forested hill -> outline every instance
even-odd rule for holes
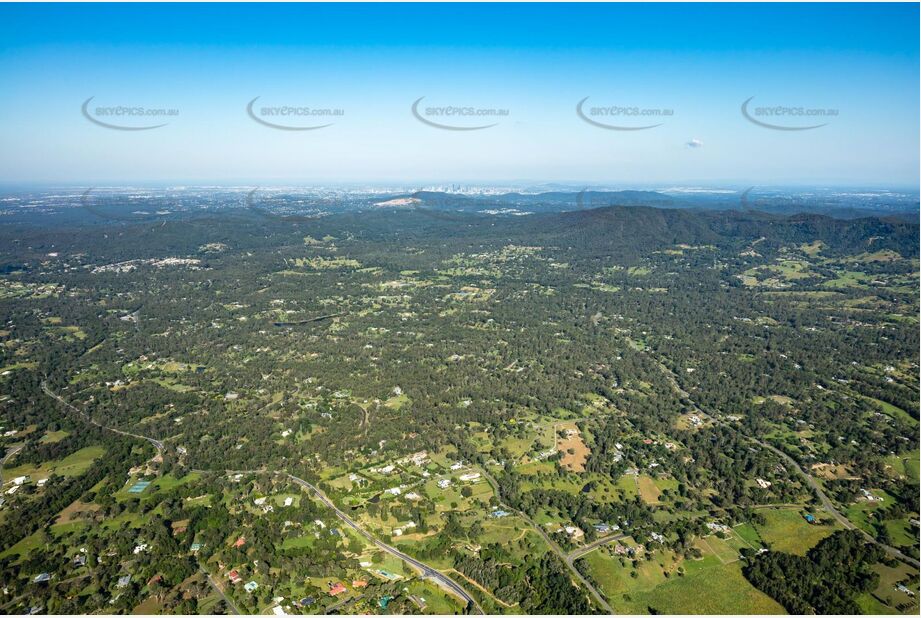
[[[906,257],[918,257],[918,225],[899,221],[877,218],[843,220],[820,215],[804,214],[782,217],[755,212],[721,211],[698,211],[641,207],[614,206],[590,210],[535,216],[532,222],[538,227],[559,220],[560,231],[608,239],[615,244],[658,243],[668,244],[683,243],[696,244],[735,240],[754,240],[764,237],[766,242],[779,244],[811,242],[820,239],[830,250],[845,252],[891,249]]]
[[[559,213],[545,213],[515,217],[488,217],[480,215],[435,213],[422,209],[392,215],[404,230],[420,225],[436,233],[455,235],[505,235],[519,242],[537,241],[556,244],[564,242],[587,249],[600,249],[631,252],[678,244],[696,244],[735,245],[764,239],[765,247],[821,241],[832,254],[892,250],[908,258],[918,257],[918,225],[890,219],[870,218],[843,220],[820,215],[805,214],[783,217],[757,212],[696,210],[630,206],[612,206]],[[381,229],[387,229],[394,221],[380,220]]]
[[[0,244],[0,268],[18,268],[31,248],[36,258],[50,251],[78,250],[87,240],[115,233],[129,243],[103,243],[110,259],[158,256],[162,251],[189,252],[208,242],[232,242],[239,248],[257,249],[274,244],[300,240],[305,234],[347,236],[371,241],[388,240],[399,242],[443,240],[471,244],[505,240],[518,243],[570,247],[585,255],[631,256],[680,244],[717,246],[729,249],[743,249],[756,242],[760,251],[775,249],[785,245],[822,241],[826,256],[865,252],[894,251],[908,259],[919,257],[918,225],[893,219],[871,218],[842,220],[820,215],[802,214],[784,217],[751,211],[693,210],[635,206],[614,206],[557,213],[540,213],[524,216],[498,216],[475,213],[443,212],[421,207],[396,210],[374,210],[337,214],[324,217],[291,219],[283,217],[271,219],[236,210],[184,219],[99,221],[72,228],[63,236],[53,220],[40,226],[7,227],[0,234],[17,242]]]

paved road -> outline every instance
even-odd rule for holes
[[[507,511],[514,512],[524,519],[544,540],[548,546],[562,561],[567,567],[575,578],[589,591],[595,602],[609,614],[614,614],[614,611],[592,584],[582,575],[574,565],[572,560],[564,553],[556,542],[547,535],[544,529],[537,525],[527,514],[501,502],[501,496],[497,481],[483,468],[484,476],[493,488],[495,495],[499,498],[501,507]]]
[[[432,580],[449,592],[458,596],[482,613],[480,606],[465,590],[451,579],[425,564],[376,539],[340,510],[317,488],[304,480],[282,471],[276,471],[277,474],[284,474],[294,482],[310,490],[346,524],[378,547],[408,563],[422,573],[424,577]],[[58,401],[72,411],[76,412],[85,420],[101,428],[123,435],[145,440],[153,444],[161,453],[164,448],[162,442],[151,437],[132,433],[108,427],[95,421],[51,390],[43,380],[42,387],[45,393]],[[240,471],[244,472],[266,472],[264,471]],[[220,471],[224,473],[235,471]]]
[[[131,437],[147,441],[155,447],[159,453],[163,453],[164,447],[163,442],[151,437],[132,433],[106,426],[97,422],[91,418],[83,411],[77,408],[52,391],[48,387],[47,382],[43,380],[41,386],[45,394],[53,398],[63,405],[71,411],[76,413],[80,416],[87,422],[105,430],[125,436]]]
[[[22,445],[9,449],[0,463],[0,486],[3,482],[2,469],[6,462],[18,453],[24,447]]]
[[[333,504],[321,490],[304,480],[282,471],[275,471],[274,474],[283,474],[299,485],[309,490],[347,525],[379,548],[406,562],[421,572],[424,578],[432,580],[448,592],[461,598],[470,606],[474,607],[482,614],[482,609],[473,597],[468,594],[461,586],[443,574],[423,563],[380,541],[361,527]],[[162,442],[151,437],[132,433],[108,427],[97,422],[52,391],[44,380],[41,387],[46,394],[80,416],[86,421],[99,427],[119,434],[147,441],[154,445],[160,453],[164,449]],[[245,473],[264,473],[268,471],[238,471]],[[221,470],[222,473],[235,473],[236,471]]]
[[[607,536],[596,540],[582,547],[576,549],[568,554],[567,561],[574,563],[578,559],[601,546],[626,538],[627,534],[619,533],[618,534]]]
[[[856,526],[841,513],[825,493],[821,485],[790,456],[776,447],[743,432],[736,427],[710,415],[702,410],[679,385],[676,377],[664,364],[653,358],[660,368],[677,394],[689,402],[693,410],[702,418],[706,418],[723,427],[727,428],[748,440],[776,454],[798,473],[819,498],[823,508],[833,516],[845,529],[858,530],[870,542],[874,543],[891,556],[918,568],[919,561],[905,554],[896,548],[881,543],[866,531]]]
[[[224,591],[214,580],[210,572],[207,571],[199,564],[200,572],[205,574],[212,588],[217,592],[227,605],[230,610],[236,615],[240,615],[240,612],[231,599],[227,597]]]
[[[319,488],[300,478],[290,474],[286,474],[288,478],[297,484],[313,493],[316,498],[334,512],[340,520],[375,546],[407,563],[422,573],[423,577],[431,580],[450,593],[462,598],[468,605],[476,608],[482,614],[482,609],[473,597],[468,594],[462,587],[447,576],[391,546],[384,543],[366,531],[333,503]]]

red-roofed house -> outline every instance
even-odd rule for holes
[[[340,582],[338,582],[330,586],[329,593],[332,596],[336,596],[347,591],[346,587]]]
[[[238,548],[243,546],[246,542],[246,540],[244,536],[240,536],[234,544],[234,547]]]
[[[228,573],[228,577],[233,584],[236,584],[242,581],[242,577],[241,577],[235,568]]]
[[[363,580],[353,580],[352,584],[353,588],[362,588],[367,587],[368,583],[367,581]]]

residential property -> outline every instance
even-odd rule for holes
[[[251,593],[258,589],[259,585],[254,581],[248,581],[244,586],[244,590],[249,593]]]
[[[575,539],[576,538],[580,538],[584,536],[584,532],[579,528],[571,525],[563,526],[563,530],[571,537]]]
[[[123,588],[127,587],[130,583],[131,579],[131,575],[125,575],[120,577],[119,577],[116,584],[118,588]]]
[[[772,486],[772,483],[766,480],[757,477],[756,482],[759,487],[763,489],[766,489]]]
[[[474,473],[469,473],[461,475],[458,479],[464,482],[468,482],[475,481],[481,478],[481,474],[477,472],[472,472]]]
[[[33,581],[35,583],[42,583],[50,581],[51,576],[48,572],[43,572],[34,578]]]
[[[237,584],[241,582],[242,578],[235,568],[228,573],[228,578],[233,584]]]
[[[244,546],[246,544],[246,540],[244,536],[240,536],[235,542],[233,545],[235,548],[239,548]]]
[[[339,582],[334,583],[336,584],[330,584],[329,593],[332,596],[337,596],[347,591],[347,590],[343,583]]]

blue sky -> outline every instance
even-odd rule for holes
[[[335,183],[340,182],[583,182],[641,186],[652,184],[815,184],[916,186],[919,166],[918,6],[914,4],[576,5],[289,5],[5,5],[0,5],[4,36],[0,42],[0,180],[72,183],[103,182]],[[473,131],[441,131],[415,119],[410,106],[425,96],[421,109],[446,106],[509,110],[492,128]],[[750,116],[758,106],[836,110],[821,128],[799,131],[771,130],[744,118],[740,105],[751,96]],[[342,110],[340,117],[283,119],[293,125],[334,124],[314,131],[281,131],[261,125],[246,115],[246,104],[258,95],[260,106],[290,106]],[[166,118],[116,118],[124,126],[168,123],[150,131],[125,131],[102,128],[81,115],[81,105],[91,96],[90,116],[99,105],[178,109],[178,115]],[[599,106],[672,111],[660,117],[592,116],[595,120],[623,127],[661,124],[649,130],[615,131],[592,126],[576,114],[576,104],[588,96],[583,112]],[[817,124],[815,118],[789,115],[759,118],[789,128]],[[462,126],[486,124],[479,118],[426,118]]]

